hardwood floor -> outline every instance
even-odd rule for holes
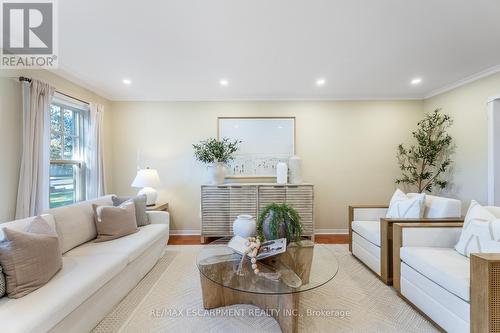
[[[320,235],[315,235],[315,243],[326,244],[348,244],[349,239],[348,238],[348,234],[331,234],[327,235],[324,234]],[[171,245],[201,245],[201,239],[199,235],[178,235],[174,236],[170,236],[168,244]],[[208,238],[208,242],[212,241]]]
[[[349,242],[349,235],[347,234],[322,234],[320,235],[316,235],[315,238],[315,243],[326,244],[348,244]]]
[[[176,236],[172,235],[169,238],[168,245],[199,245],[201,244],[199,235],[186,235],[182,236],[174,235]]]

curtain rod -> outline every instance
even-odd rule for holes
[[[88,102],[77,98],[61,92],[57,90],[56,91],[57,93],[73,99],[86,104],[89,105],[90,103]],[[32,79],[27,77],[20,76],[19,79],[20,82],[24,82],[23,81],[32,83]]]

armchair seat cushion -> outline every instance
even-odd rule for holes
[[[403,262],[427,278],[453,294],[468,302],[470,298],[470,262],[468,258],[460,254],[452,248],[426,247],[402,247],[400,250],[400,257]]]
[[[379,247],[381,246],[380,227],[380,221],[352,221],[352,227],[353,231],[375,245]]]

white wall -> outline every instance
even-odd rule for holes
[[[159,198],[169,202],[172,215],[172,230],[190,230],[199,231],[199,203],[200,186],[205,180],[205,168],[194,160],[192,145],[200,140],[217,135],[217,116],[296,116],[296,153],[303,158],[303,180],[315,184],[316,229],[347,229],[347,205],[352,204],[380,204],[387,203],[395,187],[394,179],[400,174],[395,157],[397,144],[410,138],[410,132],[422,115],[423,101],[361,102],[135,102],[113,102],[112,107],[112,129],[113,163],[110,170],[113,174],[112,191],[121,194],[133,194],[137,190],[130,187],[136,171],[137,150],[141,151],[142,165],[158,169],[163,183]]]
[[[487,103],[490,97],[500,95],[500,73],[493,75],[468,84],[424,101],[424,108],[426,112],[439,108],[453,117],[455,123],[449,132],[455,140],[457,147],[454,157],[455,164],[454,169],[453,185],[448,192],[463,200],[463,208],[465,213],[471,198],[483,204],[487,204],[487,190],[488,186],[487,171]]]

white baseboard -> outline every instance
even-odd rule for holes
[[[339,234],[348,234],[348,229],[316,229],[315,232],[316,235]],[[174,236],[181,235],[191,235],[200,236],[201,234],[200,230],[171,230],[169,235],[176,235]]]
[[[348,234],[348,229],[315,229],[315,235],[333,234]]]

